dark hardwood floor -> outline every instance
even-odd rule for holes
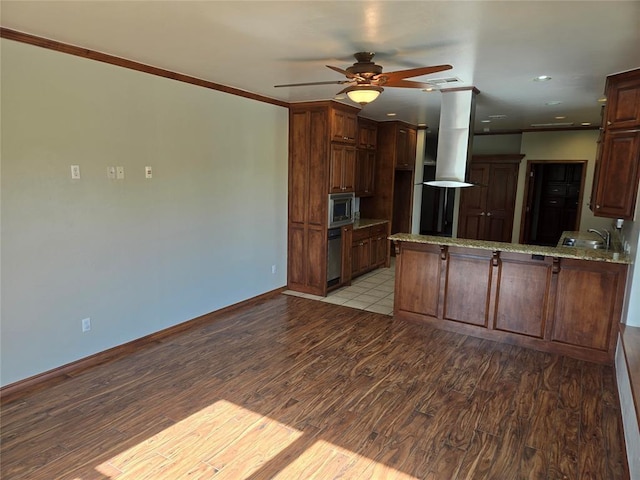
[[[0,462],[2,479],[231,479],[473,479],[627,479],[613,368],[464,336],[394,319],[388,316],[281,294],[254,306],[234,311],[209,324],[175,336],[116,361],[87,370],[70,379],[6,404],[2,409]]]

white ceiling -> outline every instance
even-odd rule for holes
[[[462,81],[456,86],[475,86],[481,92],[477,99],[475,132],[531,128],[532,123],[572,122],[578,127],[582,121],[600,125],[600,103],[606,75],[640,67],[640,1],[225,1],[2,1],[1,26],[167,69],[288,102],[330,99],[343,87],[339,85],[275,88],[275,84],[338,80],[345,79],[324,65],[346,68],[355,61],[351,55],[359,50],[376,52],[375,61],[387,71],[450,63],[453,70],[411,79],[421,81],[454,76]],[[388,87],[377,100],[364,108],[362,115],[379,120],[388,120],[387,113],[395,112],[396,119],[437,128],[441,93]],[[553,77],[549,82],[533,82],[533,78],[544,74]],[[484,124],[491,114],[508,116]]]

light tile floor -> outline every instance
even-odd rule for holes
[[[352,281],[352,285],[335,290],[329,293],[327,297],[324,297],[287,290],[284,292],[285,294],[307,298],[388,315],[393,315],[394,292],[395,280],[395,257],[391,257],[391,268],[380,268],[358,277]]]

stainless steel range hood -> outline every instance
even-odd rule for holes
[[[473,186],[473,184],[466,181],[466,175],[467,167],[471,157],[475,111],[475,95],[480,92],[474,87],[442,90],[442,98],[437,151],[435,180],[423,183],[430,186],[454,188]]]

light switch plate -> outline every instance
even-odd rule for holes
[[[150,166],[146,166],[145,169],[145,178],[147,179],[151,179],[152,177],[152,167]]]

